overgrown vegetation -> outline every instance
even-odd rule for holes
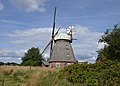
[[[106,61],[104,62],[92,64],[82,63],[84,64],[76,64],[68,66],[61,70],[61,69],[48,68],[40,67],[20,66],[0,66],[0,86],[120,86],[120,63],[118,62],[108,61]]]
[[[35,72],[35,70],[31,70],[27,67],[13,66],[1,66],[0,69],[0,82],[1,80],[0,84],[2,84],[0,86],[27,86],[27,82],[28,83],[30,79],[33,75]]]
[[[107,61],[106,62],[91,64],[84,63],[82,64],[78,64],[72,65],[63,69],[64,70],[61,70],[60,74],[60,78],[68,80],[68,81],[80,86],[120,86],[120,64],[119,62]]]
[[[75,85],[72,83],[71,83],[64,79],[60,79],[59,76],[59,71],[60,69],[49,68],[39,67],[22,66],[21,66],[0,66],[0,86],[77,86]]]

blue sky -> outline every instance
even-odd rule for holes
[[[18,57],[10,57],[8,58],[3,56],[23,56],[24,54],[29,48],[34,47],[38,47],[42,50],[47,43],[50,39],[50,35],[52,27],[53,18],[54,6],[55,5],[57,6],[56,27],[57,28],[63,28],[60,30],[65,32],[65,28],[66,28],[70,25],[74,25],[76,29],[76,33],[74,33],[74,38],[78,39],[72,43],[73,47],[77,60],[81,61],[85,61],[94,62],[96,58],[97,54],[96,51],[100,49],[103,45],[104,44],[98,44],[98,41],[100,37],[104,32],[107,29],[112,29],[114,24],[120,24],[120,19],[119,21],[120,15],[120,10],[119,8],[120,0],[0,0],[0,52],[0,61],[4,61],[6,62],[11,61],[20,62],[20,58]],[[48,57],[48,51],[47,50],[44,57]]]

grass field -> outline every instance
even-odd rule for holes
[[[32,67],[26,66],[28,67],[22,66],[0,66],[0,86],[76,86],[74,85],[73,84],[66,81],[67,80],[59,79],[59,73],[60,69],[49,68],[41,67]]]

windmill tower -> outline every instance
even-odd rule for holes
[[[71,45],[72,41],[72,35],[73,29],[74,27],[72,26],[67,29],[67,33],[59,33],[60,28],[59,30],[58,28],[58,30],[54,35],[55,29],[55,22],[56,10],[56,6],[55,9],[54,14],[53,27],[52,34],[52,38],[48,44],[45,48],[42,53],[46,50],[49,45],[51,45],[50,50],[50,56],[49,63],[50,65],[48,66],[52,67],[59,68],[63,67],[76,63],[77,61],[75,58],[73,50]]]
[[[72,28],[70,29],[69,30],[67,34],[65,33],[59,33],[55,36],[53,42],[54,40],[54,48],[53,46],[52,51],[50,57],[49,64],[50,62],[50,67],[54,67],[58,68],[67,66],[73,64],[77,62],[75,58],[73,50],[71,45],[72,41]]]

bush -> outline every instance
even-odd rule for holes
[[[101,86],[108,85],[106,86],[120,85],[120,77],[119,79],[120,75],[120,63],[118,62],[107,61],[103,63],[87,64],[88,63],[78,64],[71,65],[67,67],[60,71],[60,75],[59,76],[60,78],[68,80],[68,81],[73,83],[76,84],[76,83],[80,85],[91,86]]]

